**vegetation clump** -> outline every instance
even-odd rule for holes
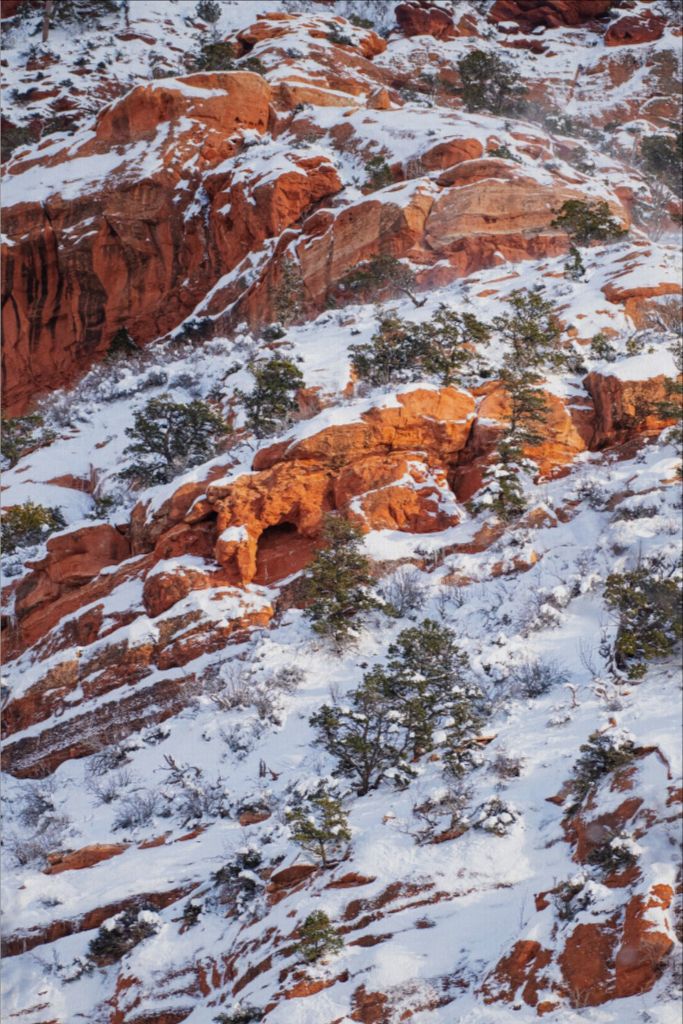
[[[336,758],[338,773],[354,780],[359,795],[363,795],[389,777],[402,786],[414,772],[411,763],[434,747],[438,730],[440,744],[455,752],[480,721],[483,698],[481,691],[470,681],[468,657],[458,646],[450,630],[427,618],[418,626],[405,629],[389,648],[387,665],[375,667],[364,675],[361,685],[343,701],[324,706],[310,719],[323,745]]]
[[[24,416],[3,420],[0,436],[0,453],[8,462],[10,467],[14,467],[23,455],[36,448],[50,444],[55,438],[55,432],[45,427],[43,417],[39,414],[35,413]]]
[[[36,545],[46,539],[51,533],[65,528],[67,525],[60,507],[48,507],[28,501],[22,504],[13,506],[3,512],[0,528],[0,535],[4,553],[10,554],[18,548]]]
[[[347,815],[344,810],[341,801],[323,784],[313,793],[309,795],[287,811],[286,818],[293,840],[305,850],[319,859],[323,867],[327,867],[331,861],[339,859],[351,838]]]
[[[113,963],[119,960],[131,949],[145,939],[156,933],[160,926],[160,919],[153,910],[130,908],[105,921],[89,944],[88,951],[90,957],[104,963]]]
[[[360,621],[364,613],[382,606],[373,594],[374,580],[370,572],[370,560],[361,552],[362,532],[359,527],[339,515],[329,514],[325,520],[323,530],[324,547],[316,556],[305,577],[304,589],[309,603],[305,613],[317,634],[331,641],[339,649],[347,646],[357,632]]]
[[[479,50],[475,50],[459,61],[457,65],[462,85],[461,94],[466,109],[473,112],[480,111],[488,111],[495,114],[509,114],[519,110],[525,90],[520,84],[520,78],[513,65],[494,54]]]
[[[640,565],[636,569],[622,573],[613,573],[608,576],[605,587],[605,602],[618,615],[618,629],[614,647],[615,662],[618,669],[627,673],[629,679],[643,678],[649,661],[671,654],[683,635],[683,626],[680,613],[681,591],[680,582],[647,565]]]
[[[393,175],[390,167],[385,158],[381,156],[375,156],[368,160],[365,165],[365,169],[368,176],[365,187],[372,191],[376,191],[385,187],[393,183]]]
[[[300,940],[296,948],[298,953],[305,962],[314,963],[339,952],[344,947],[344,940],[338,930],[333,927],[327,914],[320,910],[309,914],[300,928]]]
[[[397,317],[391,316],[382,318],[369,344],[351,346],[352,363],[359,378],[375,385],[395,384],[418,379],[423,376],[436,377],[442,385],[447,386],[456,383],[464,383],[474,360],[477,346],[486,342],[490,335],[489,328],[469,312],[459,313],[442,304],[429,320],[420,324],[409,323]]]
[[[583,800],[590,790],[606,776],[632,763],[636,756],[635,744],[629,737],[621,734],[612,735],[595,731],[589,736],[587,742],[580,747],[581,755],[573,767],[572,790],[579,803]]]
[[[589,203],[573,199],[564,202],[557,217],[551,222],[551,226],[566,231],[573,241],[575,246],[588,246],[595,242],[608,242],[618,240],[628,233],[611,214],[608,203],[604,200]]]
[[[360,264],[341,279],[340,284],[343,289],[374,297],[384,291],[390,291],[406,295],[416,307],[422,306],[426,300],[418,300],[414,293],[416,285],[415,275],[409,265],[388,254],[380,254]]]
[[[683,132],[679,131],[674,134],[655,134],[643,140],[640,147],[640,162],[644,170],[654,175],[675,194],[680,198],[683,194]]]
[[[560,347],[560,326],[551,303],[537,291],[516,290],[509,297],[510,312],[494,318],[493,325],[507,348],[499,378],[505,389],[509,405],[508,422],[498,441],[496,455],[484,474],[484,487],[474,506],[476,510],[491,510],[502,520],[509,522],[519,517],[527,508],[525,487],[537,469],[528,450],[539,446],[544,440],[543,428],[548,411],[547,402],[540,387],[544,380],[539,371],[548,367],[557,368],[567,361]]]
[[[242,396],[246,412],[246,425],[259,438],[267,437],[287,425],[298,408],[296,397],[297,393],[304,385],[303,375],[292,360],[284,357],[275,356],[262,364],[253,366],[251,370],[254,377],[254,388],[250,394]]]
[[[204,401],[198,400],[186,404],[174,402],[169,395],[152,398],[134,416],[134,426],[125,430],[133,443],[127,446],[124,453],[133,457],[131,464],[120,473],[121,477],[145,486],[168,483],[180,473],[211,458],[216,452],[218,441],[230,431],[223,418]]]

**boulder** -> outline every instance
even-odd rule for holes
[[[399,29],[406,36],[428,35],[438,39],[450,39],[455,37],[459,34],[455,27],[451,13],[445,8],[436,3],[425,0],[408,0],[408,2],[399,3],[394,10]]]
[[[539,0],[496,0],[489,13],[489,20],[495,23],[515,21],[523,31],[530,31],[540,26],[549,28],[568,27],[576,27],[586,24],[590,25],[594,20],[608,14],[613,5],[613,0]]]
[[[628,16],[620,18],[610,25],[605,35],[605,45],[610,47],[641,44],[658,40],[662,37],[666,24],[666,18],[651,12],[647,12],[639,16]]]

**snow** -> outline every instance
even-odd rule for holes
[[[584,453],[564,476],[527,485],[532,506],[559,514],[556,526],[512,527],[483,552],[472,543],[487,517],[462,509],[440,477],[411,461],[460,524],[428,535],[375,529],[363,538],[363,549],[386,579],[401,565],[416,566],[425,602],[398,619],[371,612],[354,646],[338,656],[317,637],[287,588],[217,586],[192,592],[153,620],[144,609],[142,577],[217,569],[214,559],[191,555],[163,558],[147,572],[144,552],[102,574],[122,573],[116,588],[69,614],[38,644],[4,667],[13,700],[69,666],[154,644],[160,635],[200,627],[228,628],[248,614],[277,610],[268,627],[228,636],[220,645],[108,691],[106,678],[82,674],[53,717],[32,720],[12,740],[38,738],[107,706],[152,693],[155,685],[201,680],[203,689],[160,725],[145,725],[119,740],[120,766],[99,774],[98,754],[65,760],[47,780],[6,778],[5,905],[12,933],[26,932],[118,903],[182,888],[187,893],[162,910],[140,909],[140,919],[156,929],[117,965],[83,969],[94,929],[42,944],[3,963],[6,1014],[37,1024],[45,1004],[62,1024],[101,1018],[116,998],[123,1018],[182,1013],[190,1024],[206,1024],[238,998],[243,1006],[275,1004],[267,1024],[351,1022],[357,988],[387,993],[392,1020],[410,1010],[417,1024],[529,1024],[538,1012],[522,1001],[483,1004],[480,986],[519,940],[533,940],[557,952],[573,929],[621,913],[629,890],[608,887],[594,865],[577,865],[564,826],[565,808],[551,801],[570,777],[581,746],[595,730],[630,736],[641,750],[631,784],[645,810],[610,841],[637,856],[641,875],[637,891],[675,883],[676,822],[666,800],[682,774],[678,657],[654,662],[641,682],[611,676],[607,653],[618,625],[602,599],[605,578],[653,556],[673,565],[680,548],[678,452],[665,434],[632,451]],[[406,789],[387,783],[359,798],[339,779],[353,834],[348,859],[270,900],[260,890],[245,910],[224,901],[212,875],[252,844],[272,871],[307,859],[290,837],[284,818],[293,794],[312,789],[336,767],[308,720],[323,703],[345,699],[403,630],[428,617],[451,627],[490,703],[478,765],[468,776],[467,832],[442,843],[425,842],[416,807],[446,797],[451,783],[440,759],[421,758]],[[236,393],[251,390],[249,363],[265,349],[245,328],[178,352],[159,340],[138,359],[90,373],[75,388],[51,396],[42,409],[58,437],[4,472],[2,507],[30,500],[62,508],[70,531],[92,523],[95,495],[116,499],[103,521],[124,527],[136,502],[149,526],[181,485],[226,484],[251,471],[257,443],[238,434],[230,449],[162,486],[134,492],[119,477],[136,411],[165,391],[184,402],[220,390],[222,407],[244,421]],[[629,381],[675,374],[669,336],[654,331],[630,354],[635,328],[621,305],[607,302],[604,287],[642,288],[681,280],[678,248],[634,232],[621,243],[584,250],[585,280],[573,283],[562,276],[563,257],[507,264],[429,291],[420,309],[402,297],[389,305],[399,317],[424,322],[442,301],[492,322],[513,290],[541,285],[579,339],[572,343],[587,369]],[[511,137],[511,126],[556,146],[540,128],[410,98],[394,111],[367,111],[361,97],[349,97],[349,108],[307,106],[306,114],[321,134],[300,152],[330,158],[346,186],[331,209],[374,201],[405,204],[418,190],[431,193],[437,173],[361,196],[368,151],[407,166],[436,144],[451,138],[501,139],[522,162],[520,171],[542,185],[553,176]],[[369,342],[379,313],[373,305],[349,305],[288,328],[282,345],[327,406],[260,444],[297,444],[327,429],[361,422],[371,408],[400,408],[400,394],[439,386],[432,380],[350,394],[350,345]],[[131,181],[153,171],[168,137],[85,158],[72,155],[92,137],[94,86],[78,134],[41,143],[43,159],[68,147],[72,156],[60,165],[39,164],[6,178],[5,201],[71,199],[124,173]],[[547,54],[512,51],[520,77],[544,81],[564,110],[586,119],[605,102],[605,79],[594,71],[606,53],[595,32],[546,29]],[[125,852],[88,869],[44,874],[44,856],[20,864],[14,845],[40,834],[25,818],[25,800],[49,783],[57,822],[54,847],[74,850],[93,843],[125,842]],[[594,1008],[562,1006],[548,1017],[574,1024],[673,1024],[679,1014],[669,966],[651,991]],[[484,36],[441,41],[389,34],[389,47],[374,63],[410,76],[434,61],[451,65],[472,48],[498,46],[501,25]],[[155,35],[155,48],[172,59],[193,45],[195,0],[140,0],[132,5],[132,30]],[[293,135],[260,137],[223,168],[250,193],[285,172],[299,173]],[[305,11],[291,29],[297,70],[314,71],[307,8],[329,20],[331,11],[314,3],[223,2],[219,31],[237,31],[268,10]],[[302,968],[294,952],[294,929],[317,908],[345,929],[346,946],[329,963]],[[557,157],[555,173],[572,177],[596,197],[641,180],[630,167],[586,144],[597,170],[585,176]],[[168,783],[170,760],[186,768],[192,784],[215,784],[224,794],[226,811],[189,818],[178,811],[179,785]],[[195,312],[223,318],[219,296],[241,278],[253,283],[277,242],[274,238],[215,283]],[[610,109],[648,89],[649,59],[672,48],[669,31],[662,41],[633,49],[644,56],[634,78],[608,90]],[[513,670],[538,659],[563,670],[547,692],[532,700],[514,691]],[[537,912],[534,897],[565,883],[581,884],[588,903],[569,923],[557,917],[555,904]],[[117,58],[122,92],[149,80],[149,44],[132,39]],[[7,81],[23,88],[30,28],[23,26],[9,43]],[[78,617],[101,606],[103,623],[93,641],[61,649]],[[147,821],[115,828],[123,800],[158,797]],[[581,374],[551,374],[546,385],[557,396],[587,401]],[[59,77],[72,67],[83,42],[57,28],[49,44],[63,56]],[[392,29],[394,5],[338,3],[334,12],[354,11]],[[606,327],[616,332],[614,362],[595,358],[585,343]],[[302,973],[334,983],[305,998],[281,998]],[[626,795],[606,778],[594,795],[600,814],[618,808]],[[94,61],[105,56],[116,25],[108,16],[90,35]],[[520,775],[499,778],[494,767],[498,754],[520,759]],[[66,471],[95,488],[93,494],[49,482]],[[272,813],[263,822],[242,826],[239,814],[264,803]],[[201,98],[214,94],[168,79],[151,84]],[[670,930],[670,913],[655,905],[646,911],[654,929]],[[354,144],[339,148],[330,134],[344,116]],[[246,542],[247,526],[236,524],[221,532],[221,542]],[[496,336],[486,354],[495,374],[506,352]],[[283,62],[266,73],[272,84],[287,79],[293,68]],[[352,872],[369,880],[356,888],[329,886]],[[200,907],[197,924],[182,927],[183,906]],[[299,682],[289,689],[278,683],[278,672],[295,669]],[[580,64],[585,70],[570,98],[562,92]],[[146,386],[148,369],[164,369],[166,383]],[[42,555],[45,547],[17,554],[16,568]],[[201,185],[187,219],[202,214]],[[105,801],[101,787],[113,780],[118,792]],[[260,888],[260,869],[241,872]],[[9,99],[18,124],[28,113]],[[73,231],[97,231],[97,223],[81,222]],[[177,188],[189,187],[190,162]],[[196,983],[200,966],[210,992]],[[555,962],[545,973],[560,982]]]

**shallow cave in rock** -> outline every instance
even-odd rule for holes
[[[253,582],[262,585],[269,585],[286,577],[304,568],[311,560],[315,547],[312,539],[301,535],[294,524],[286,522],[267,527],[262,533],[258,541],[256,573]]]

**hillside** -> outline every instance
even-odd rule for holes
[[[538,1020],[594,1024],[674,1024],[681,1011],[681,847],[681,25],[679,5],[665,0],[327,0],[57,0],[48,26],[41,3],[3,1],[3,612],[3,1019],[14,1024],[399,1024],[503,1024]]]

